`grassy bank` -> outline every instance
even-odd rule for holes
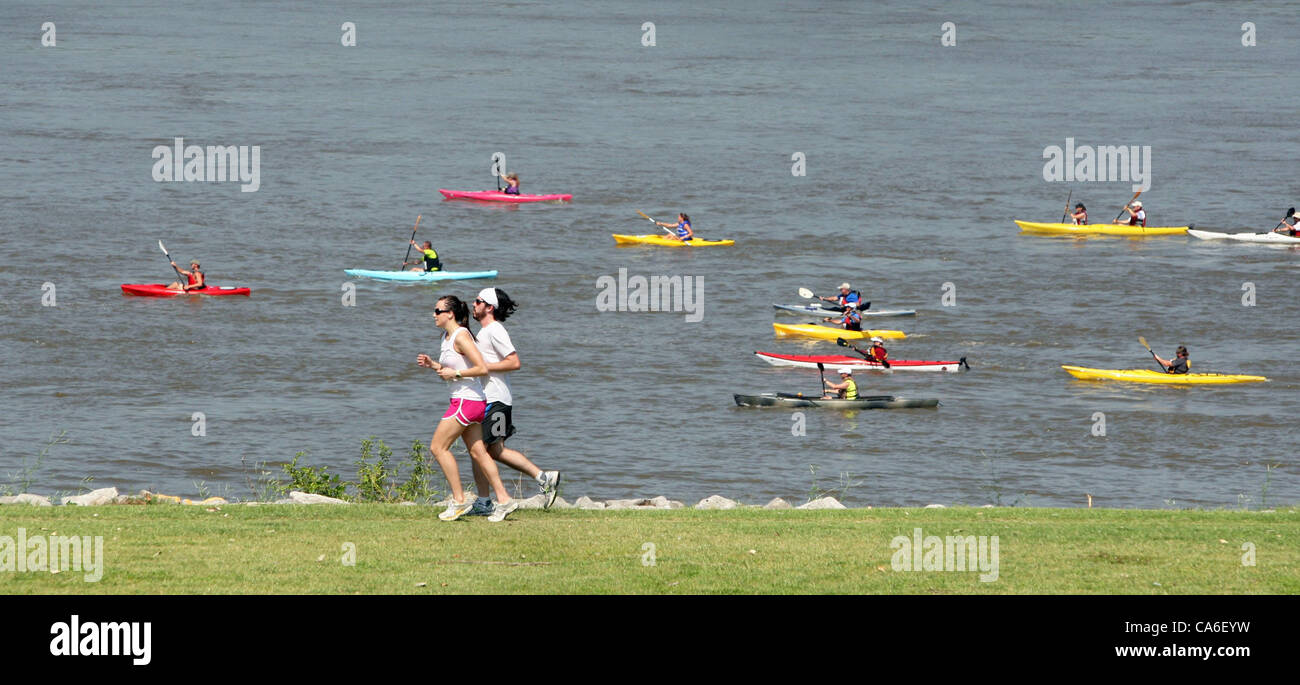
[[[0,572],[0,593],[386,593],[923,593],[1300,593],[1300,512],[1293,508],[1272,512],[974,508],[817,511],[522,511],[502,525],[479,519],[440,523],[431,508],[387,505],[186,507],[173,505],[40,508],[12,505],[0,507],[0,536],[16,537],[21,526],[28,536],[103,536],[104,571],[99,582],[85,582],[80,572]],[[898,572],[891,569],[891,540],[920,527],[926,536],[998,536],[998,575],[994,582],[980,582],[978,572]],[[1256,566],[1242,565],[1245,543],[1254,544]],[[355,565],[344,565],[345,542],[355,546]]]

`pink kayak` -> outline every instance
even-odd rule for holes
[[[459,191],[440,189],[439,190],[446,200],[470,200],[513,203],[544,202],[563,202],[571,200],[572,194],[550,194],[546,195],[510,194],[498,191]]]
[[[164,284],[122,284],[121,289],[125,295],[160,297],[172,297],[180,295],[194,295],[215,296],[238,295],[249,296],[251,292],[250,288],[244,287],[209,286],[201,290],[193,290],[186,292],[170,289]]]
[[[864,358],[839,355],[789,355],[760,352],[755,352],[755,355],[772,365],[808,368],[817,368],[818,363],[822,363],[828,372],[842,366],[850,367],[856,370],[885,370],[881,364]],[[902,371],[960,372],[964,367],[969,368],[964,357],[956,361],[890,360],[891,370]]]

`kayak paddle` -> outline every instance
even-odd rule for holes
[[[876,360],[873,356],[853,345],[843,338],[837,338],[836,341],[837,345],[844,347],[848,347],[857,352],[865,358],[871,361],[879,361],[885,369],[891,368],[891,364],[886,360]]]
[[[821,394],[824,395],[826,391],[826,386],[824,376],[824,363],[818,362],[817,366],[819,370],[819,375],[821,379]]]
[[[406,255],[400,268],[400,269],[404,271],[408,263],[410,251],[412,246],[408,241],[408,247]],[[417,220],[411,236],[410,241],[413,241],[417,229],[422,215],[417,215]]]
[[[1061,223],[1065,223],[1066,218],[1069,212],[1069,203],[1072,198],[1072,188],[1067,197],[1067,202],[1062,216]]]
[[[1140,190],[1135,193],[1135,195],[1130,200],[1120,211],[1112,222],[1112,224],[1117,223],[1123,214],[1137,198],[1141,195],[1142,191]]]
[[[808,299],[821,299],[814,294],[814,292],[809,289],[800,287],[797,291],[800,297]],[[836,305],[831,306],[825,305],[821,305],[822,309],[829,311],[842,312],[846,309],[842,306]]]
[[[1159,360],[1154,352],[1148,344],[1144,337],[1139,336],[1139,341],[1142,345],[1150,353],[1151,353],[1156,362],[1163,372],[1167,372],[1168,370]]]
[[[1295,207],[1288,208],[1288,210],[1286,215],[1282,221],[1269,232],[1274,232],[1285,224],[1287,219],[1289,219],[1295,215]]]
[[[177,267],[173,266],[172,267],[176,273],[178,279],[178,283],[182,283],[184,286],[186,279],[182,277],[182,275]],[[169,263],[172,261],[168,252],[162,242],[159,239],[158,244],[160,248],[168,259]]]

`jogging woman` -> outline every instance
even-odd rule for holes
[[[482,440],[481,422],[484,416],[486,403],[478,377],[487,376],[487,368],[468,328],[469,307],[456,297],[448,295],[437,300],[434,312],[436,325],[443,330],[439,357],[437,362],[424,353],[417,356],[417,365],[438,371],[439,377],[450,384],[450,404],[438,424],[430,444],[430,449],[447,479],[452,496],[447,509],[438,516],[443,521],[453,521],[468,512],[474,503],[467,499],[462,487],[458,468],[450,447],[457,437],[461,437],[476,467],[480,469],[497,495],[498,504],[489,521],[501,521],[517,507],[502,483],[497,469]]]

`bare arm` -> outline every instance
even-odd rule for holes
[[[486,365],[487,370],[491,372],[507,372],[517,370],[521,368],[521,364],[517,354],[513,352],[504,359],[498,362],[488,363]]]

